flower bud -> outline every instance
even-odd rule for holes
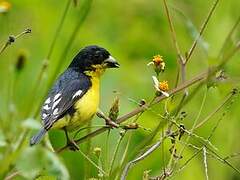
[[[114,100],[114,101],[111,108],[110,109],[108,118],[109,117],[112,121],[116,121],[116,120],[119,114],[119,99],[117,96]]]

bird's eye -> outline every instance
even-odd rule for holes
[[[101,53],[100,51],[96,51],[96,53],[94,55],[95,58],[99,58],[101,56],[100,52]]]
[[[95,58],[99,58],[101,56],[99,54],[95,54],[94,56]]]

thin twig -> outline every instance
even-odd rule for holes
[[[199,141],[199,142],[207,147],[206,145],[210,146],[212,149],[217,150],[218,150],[209,140],[202,137],[196,134],[191,132],[190,130],[184,129],[177,123],[173,121],[172,121],[174,124],[175,125],[187,134],[192,137]],[[186,142],[185,144],[187,144]]]
[[[18,171],[16,171],[4,178],[4,180],[11,180],[15,178],[17,178],[15,177],[20,175],[20,172]]]
[[[233,158],[240,156],[240,152],[238,152],[227,156],[224,158],[225,160]]]
[[[52,74],[53,74],[48,83],[47,87],[50,87],[53,82],[54,81],[57,74],[63,65],[65,65],[66,64],[60,62],[64,62],[64,58],[65,59],[68,52],[71,47],[71,46],[76,38],[77,34],[78,33],[80,28],[85,20],[90,10],[92,2],[92,0],[85,0],[82,5],[80,9],[81,15],[78,19],[78,21],[64,49],[63,52],[60,57],[58,61],[57,65]]]
[[[190,161],[194,159],[202,150],[203,149],[201,149],[197,150],[184,164],[173,174],[175,175],[180,172],[185,168],[186,168],[186,167]]]
[[[57,74],[63,65],[65,63],[60,63],[65,61],[62,60],[66,57],[66,55],[74,40],[78,31],[85,19],[90,9],[90,6],[92,2],[92,0],[88,0],[90,1],[85,1],[80,9],[83,11],[75,28],[69,39],[67,44],[61,56],[61,57],[57,63],[57,65],[53,72],[51,77],[50,77],[47,85],[48,89],[50,88],[55,79]],[[48,59],[45,59],[43,62],[42,68],[38,76],[38,81],[35,81],[39,83],[42,78],[46,68],[47,68],[48,64]],[[62,18],[58,27],[59,28],[61,28],[65,19],[71,0],[67,0],[69,1],[66,6],[65,10],[64,10]],[[55,38],[54,38],[51,46],[47,56],[51,57],[52,52],[51,48],[52,48],[56,45],[55,40],[56,42]],[[35,114],[32,116],[36,117],[38,114],[38,110],[40,109],[35,109],[33,113]],[[43,101],[43,97],[42,97],[39,103]],[[58,37],[55,33],[55,37],[57,38]],[[49,93],[47,92],[47,90],[45,94]],[[40,105],[36,106],[39,107]],[[56,33],[58,33],[57,30]],[[36,88],[36,86],[33,87]]]
[[[125,161],[128,154],[128,152],[130,145],[130,141],[133,135],[134,134],[130,132],[127,142],[125,149],[122,155],[122,157],[120,161],[120,162],[119,166],[121,170],[122,169],[124,162]],[[120,171],[119,170],[117,176],[116,174],[115,180],[118,180],[120,175]]]
[[[110,164],[109,177],[112,177],[112,172],[114,168],[114,163],[116,159],[118,150],[119,150],[120,145],[123,139],[125,133],[121,135],[120,136],[118,140],[113,154]]]
[[[212,132],[211,130],[209,137],[208,135],[208,140],[210,140],[216,130],[220,123],[223,119],[225,117],[226,113],[230,108],[234,101],[232,100],[230,104],[226,107],[226,110],[222,113],[221,117],[220,117],[215,125],[212,129]],[[232,93],[234,95],[238,93],[235,93],[234,89]]]
[[[199,39],[202,35],[211,17],[213,13],[216,8],[217,4],[218,4],[219,0],[216,0],[210,10],[200,29],[199,33],[192,45],[190,49],[187,53],[186,58],[184,63],[186,64],[189,60],[196,46]]]
[[[80,152],[84,158],[85,158],[95,167],[102,173],[105,175],[107,175],[105,171],[103,170],[94,162],[85,154],[79,149],[78,152]]]
[[[219,52],[218,59],[220,58],[224,51],[225,48],[226,50],[227,43],[230,41],[231,37],[236,29],[240,22],[240,16],[239,16],[236,22],[232,28],[224,41],[223,45],[222,46],[222,47]]]
[[[141,155],[140,155],[136,158],[128,163],[125,167],[123,172],[121,176],[121,180],[125,180],[129,171],[133,165],[140,161],[144,159],[148,156],[159,147],[166,138],[168,136],[164,136],[166,137],[161,138],[158,142],[153,145],[146,151]]]
[[[207,87],[203,97],[200,109],[197,115],[197,116],[194,121],[191,129],[189,133],[189,134],[193,134],[194,130],[194,129],[199,118],[202,112],[204,105],[205,104],[208,90]],[[180,151],[179,156],[181,157],[186,147],[187,146],[183,146],[181,150]],[[174,162],[173,166],[173,170],[175,168],[178,160],[177,158]],[[191,136],[188,136],[186,140],[186,144],[188,144],[189,141]]]
[[[164,6],[168,20],[169,24],[172,37],[173,42],[177,53],[178,57],[180,63],[178,64],[183,64],[184,62],[184,60],[181,54],[179,46],[177,40],[175,31],[171,17],[169,11],[166,1],[167,0],[163,0]]]
[[[50,47],[46,56],[43,60],[40,71],[37,76],[37,80],[36,80],[30,93],[30,95],[36,95],[37,88],[39,87],[39,83],[41,83],[45,73],[48,67],[49,62],[55,46],[56,44],[57,38],[58,38],[62,28],[65,20],[67,16],[67,13],[69,9],[71,2],[71,0],[67,0],[67,3],[65,7],[60,21],[55,32],[53,39],[50,45]],[[29,107],[24,116],[29,116],[30,110],[32,110],[33,109]],[[32,100],[33,102],[36,97],[37,96],[33,96],[31,99],[31,101],[28,106],[31,106],[32,104]],[[37,117],[38,115],[38,109],[36,109],[34,114],[33,117]]]
[[[132,134],[133,134],[130,130],[129,134],[130,133],[127,140],[127,144],[121,159],[120,164],[120,169],[124,168],[122,167],[124,162],[125,161],[128,154],[129,146],[132,138]],[[132,123],[136,123],[143,113],[144,112],[140,112],[135,118],[136,119],[132,120]],[[149,107],[150,107],[152,103],[153,103],[156,98],[155,94],[154,97],[152,99],[149,103]],[[141,106],[144,104],[141,104],[138,102],[132,99],[128,99],[134,102],[139,106]],[[118,174],[117,174],[115,179],[119,179],[120,174],[120,170]],[[145,129],[144,127],[143,129]]]
[[[205,147],[203,147],[203,159],[205,172],[206,180],[210,179],[209,178],[208,173],[207,158],[207,152]]]
[[[235,167],[229,162],[225,159],[223,158],[213,150],[206,145],[208,145],[214,149],[216,150],[216,149],[208,139],[204,139],[204,138],[193,133],[191,135],[190,131],[186,130],[187,129],[182,129],[184,132],[193,137],[200,143],[204,146],[205,146],[207,150],[211,152],[219,161],[220,159],[222,163],[226,164],[234,170],[239,174],[240,174],[240,170]],[[180,125],[173,121],[172,122],[179,128],[181,128]]]
[[[175,31],[171,17],[169,11],[166,1],[167,0],[163,0],[164,6],[167,16],[170,28],[172,40],[173,42],[177,53],[179,66],[180,66],[181,76],[182,83],[184,83],[186,79],[186,66],[184,62],[185,62],[184,58],[182,57],[181,53],[177,40]],[[187,89],[185,89],[185,91],[184,95],[187,95],[188,93]],[[178,75],[177,79],[179,77]]]
[[[204,125],[210,118],[218,112],[219,112],[220,109],[228,102],[230,102],[228,101],[232,98],[233,94],[234,93],[230,93],[219,106],[206,117],[206,118],[196,125],[194,129],[197,129]]]
[[[26,34],[27,34],[31,33],[31,29],[28,28],[19,34],[15,36],[14,35],[10,35],[8,39],[5,44],[4,44],[0,50],[0,56],[2,54],[5,49],[13,43],[19,38]]]
[[[63,12],[62,16],[58,25],[52,41],[47,55],[46,58],[47,62],[49,60],[51,56],[56,43],[57,38],[58,38],[64,23],[68,11],[72,0],[67,0],[67,3]]]
[[[178,143],[182,145],[184,145],[188,147],[190,147],[197,150],[201,149],[201,147],[199,147],[190,143],[187,143],[183,141],[178,141],[175,143]],[[169,137],[169,139],[174,140],[175,140],[175,138]]]
[[[218,66],[218,69],[220,69],[233,57],[240,48],[240,40],[239,40],[236,45],[236,46],[231,52],[226,55],[227,56],[223,58],[221,62]]]
[[[209,151],[213,154],[219,159],[220,159],[222,163],[226,164],[238,173],[239,176],[240,174],[240,170],[233,166],[228,160],[223,158],[218,154],[211,149],[206,147],[207,146],[205,146],[207,149]]]
[[[89,163],[86,163],[84,167],[84,173],[85,171],[84,176],[85,178],[83,179],[87,179],[89,178],[91,173],[90,172],[90,168]],[[91,151],[92,142],[91,144],[91,139],[87,139],[89,140],[86,142],[86,148],[85,153],[86,151],[86,156],[89,156],[91,152],[90,149]],[[88,134],[91,133],[91,128],[88,128],[86,133]],[[92,121],[89,121],[87,124],[87,126],[91,126],[92,125]]]

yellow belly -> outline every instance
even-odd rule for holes
[[[55,123],[54,123],[52,128],[55,129],[60,129],[64,127],[66,127],[68,131],[73,131],[77,129],[93,118],[93,117],[96,113],[99,105],[99,78],[97,77],[91,79],[92,85],[90,89],[86,92],[86,94],[77,101],[74,106],[74,109],[76,109],[76,111],[71,118],[70,115],[67,115],[60,119]]]

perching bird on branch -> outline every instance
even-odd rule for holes
[[[74,141],[69,139],[68,132],[76,130],[87,122],[90,121],[97,112],[99,103],[99,85],[101,76],[107,68],[118,68],[119,66],[118,62],[113,58],[107,50],[98,46],[88,46],[80,50],[69,66],[60,76],[56,81],[49,93],[42,107],[41,114],[41,118],[43,122],[43,127],[36,135],[32,137],[30,141],[30,146],[38,143],[48,130],[53,129],[64,129],[67,140],[68,145],[74,150],[78,150],[78,147]]]

